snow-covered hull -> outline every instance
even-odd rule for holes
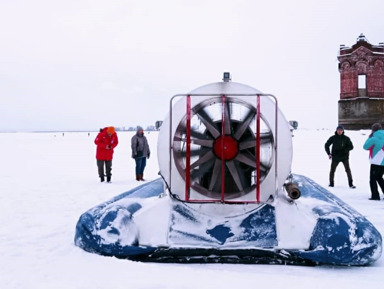
[[[382,237],[375,227],[363,216],[325,189],[306,177],[294,174],[293,180],[300,188],[301,198],[294,201],[288,199],[282,190],[271,203],[257,204],[187,203],[176,199],[164,193],[164,182],[160,179],[147,183],[120,195],[109,201],[91,209],[81,216],[76,227],[75,244],[87,251],[105,255],[144,261],[171,262],[215,262],[281,264],[305,264],[366,265],[376,261],[382,254]]]

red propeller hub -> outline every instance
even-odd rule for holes
[[[214,146],[213,149],[216,156],[221,159],[228,160],[235,158],[238,153],[238,144],[236,140],[232,137],[227,135],[223,135],[225,136],[221,136],[215,140]]]

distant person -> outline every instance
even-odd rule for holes
[[[353,184],[353,180],[349,163],[349,152],[353,149],[353,145],[349,137],[344,134],[344,128],[342,125],[338,125],[336,129],[335,134],[329,138],[325,144],[325,150],[330,160],[332,160],[331,165],[329,177],[329,187],[334,187],[334,175],[337,167],[340,162],[342,162],[344,166],[348,179],[349,187],[353,189],[356,188]],[[330,152],[330,145],[332,148]]]
[[[362,147],[366,150],[369,150],[369,159],[371,164],[370,169],[370,180],[371,198],[368,200],[380,200],[377,183],[384,194],[384,182],[383,178],[384,170],[384,132],[380,123],[376,123],[372,125],[372,131],[368,138]]]
[[[105,181],[105,175],[107,178],[107,182],[110,183],[111,181],[112,160],[113,158],[114,149],[118,144],[118,138],[114,126],[109,126],[111,127],[106,127],[100,130],[94,142],[97,146],[96,155],[98,171],[101,183]],[[105,174],[104,171],[104,166],[105,168]]]
[[[136,134],[131,138],[131,142],[132,156],[135,160],[136,166],[135,170],[136,172],[136,180],[139,181],[144,181],[143,177],[146,164],[146,159],[150,157],[150,151],[149,147],[148,142],[144,134],[143,128],[141,126],[137,126]]]

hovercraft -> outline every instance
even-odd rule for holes
[[[158,159],[161,178],[141,185],[85,212],[80,218],[76,227],[75,244],[86,251],[102,255],[141,261],[166,262],[281,264],[313,265],[318,264],[351,265],[367,265],[377,260],[382,254],[382,237],[376,228],[364,217],[338,198],[309,178],[291,173],[292,153],[292,135],[290,126],[278,107],[276,98],[270,94],[265,94],[249,86],[231,81],[229,73],[224,73],[223,81],[202,86],[186,94],[179,94],[171,97],[169,114],[161,125],[158,138]]]

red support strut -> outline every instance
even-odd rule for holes
[[[221,135],[223,138],[221,152],[221,201],[224,202],[225,200],[225,162],[224,153],[225,149],[224,147],[225,143],[224,139],[225,133],[225,107],[226,103],[225,95],[222,95],[222,118]]]
[[[190,187],[191,183],[190,174],[191,176],[190,169],[191,164],[190,166],[191,148],[190,149],[191,142],[191,100],[190,95],[187,95],[186,102],[186,158],[185,179],[185,200],[189,202],[190,196]]]
[[[260,95],[257,95],[257,103],[256,108],[257,106],[257,110],[256,117],[257,115],[256,124],[256,153],[255,151],[256,157],[256,197],[257,203],[260,203]]]

